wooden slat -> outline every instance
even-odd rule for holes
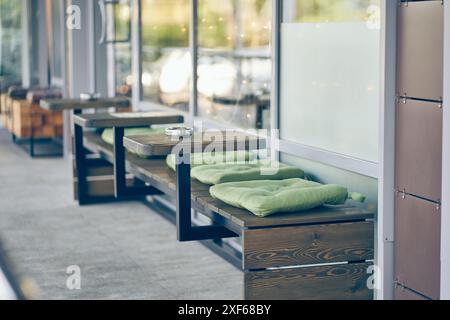
[[[322,207],[298,213],[278,214],[264,218],[257,217],[248,211],[233,207],[226,204],[209,196],[204,196],[204,190],[200,190],[200,193],[193,192],[193,200],[197,201],[199,205],[208,208],[223,217],[230,220],[234,224],[241,228],[260,228],[282,226],[318,224],[359,221],[373,218],[373,212],[360,208],[344,206],[334,207]],[[130,172],[150,183],[162,191],[171,195],[175,195],[176,187],[176,180],[174,172],[166,166],[165,159],[161,158],[151,159],[144,159],[128,153],[127,158],[127,167]],[[98,152],[111,161],[113,156],[112,147],[104,142],[99,135],[91,133],[85,133],[85,146],[93,152]],[[198,186],[199,182],[192,180],[192,186]]]
[[[113,168],[112,164],[103,159],[89,159],[88,161],[88,165],[86,175],[91,177],[94,176],[105,176],[109,175],[109,176],[113,175]],[[76,174],[76,169],[75,160],[73,160],[73,177],[76,177],[77,173]]]
[[[373,291],[368,288],[367,283],[369,276],[367,270],[371,263],[360,263],[356,264],[350,264],[312,267],[291,269],[271,270],[252,272],[245,272],[244,279],[244,295],[246,300],[369,300],[373,299]]]
[[[182,149],[186,152],[200,152],[206,148],[226,151],[245,150],[255,150],[265,148],[265,139],[250,135],[238,132],[206,132],[204,133],[195,133],[192,137],[176,138],[168,136],[164,134],[144,135],[129,137],[124,138],[124,145],[134,153],[147,157],[158,156],[164,156],[170,154],[175,147]]]
[[[7,97],[8,97],[6,93],[4,93],[0,95],[0,114],[5,112],[6,104]]]
[[[357,223],[347,223],[279,228],[274,228],[255,230],[247,230],[243,232],[243,246],[244,250],[243,265],[245,270],[304,265],[354,261],[361,261],[373,259],[374,255],[374,227],[373,222],[359,222]]]
[[[12,105],[13,99],[8,96],[7,96],[5,100],[5,104],[3,108],[3,117],[2,115],[3,121],[3,126],[10,132],[12,132],[13,127],[12,124]]]
[[[107,108],[111,107],[120,108],[128,108],[130,105],[130,99],[121,97],[117,97],[115,98],[103,98],[92,101],[86,101],[78,99],[45,99],[40,101],[41,107],[47,110],[52,111],[70,110],[77,109],[88,109]]]
[[[183,123],[185,118],[181,115],[174,112],[166,111],[153,111],[151,112],[118,113],[107,113],[85,114],[75,116],[74,121],[76,124],[86,128],[105,128],[117,126],[126,127],[150,126],[151,125],[166,124]]]
[[[93,177],[87,177],[87,195],[95,197],[114,197],[115,194],[114,189],[114,176],[95,176]],[[133,178],[127,177],[127,186],[143,186],[139,183]],[[78,183],[77,178],[74,178],[73,185],[74,183],[74,199],[78,201]]]
[[[279,226],[317,224],[342,222],[359,221],[373,218],[373,213],[364,209],[345,206],[336,207],[326,206],[298,213],[281,213],[263,218],[258,217],[246,210],[230,206],[210,196],[206,196],[196,199],[200,204],[213,210],[217,210],[218,213],[225,217],[231,217],[236,224],[246,228],[255,228],[267,226]]]

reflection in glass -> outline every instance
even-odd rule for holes
[[[380,17],[379,0],[288,0],[283,2],[283,19],[281,37],[281,57],[280,124],[282,139],[374,162],[378,162],[378,133],[380,42]]]
[[[141,79],[142,91],[144,100],[160,104],[164,104],[182,110],[187,111],[189,107],[189,93],[191,78],[191,68],[189,48],[189,34],[190,0],[142,0],[142,37],[141,66],[142,70]]]
[[[62,57],[63,53],[62,46],[62,21],[62,14],[63,10],[62,5],[64,4],[60,1],[53,0],[51,3],[51,22],[52,20],[51,29],[51,42],[52,52],[51,61],[52,79],[57,78],[62,80]]]
[[[9,86],[15,84],[20,84],[21,80],[21,57],[22,43],[21,20],[22,2],[15,0],[1,0],[0,3],[0,85],[0,89],[4,90]]]
[[[107,7],[108,21],[111,25],[108,25],[108,45],[113,46],[113,52],[115,79],[115,92],[116,96],[125,96],[132,97],[132,91],[133,82],[132,71],[132,59],[131,36],[131,17],[132,7],[131,0],[119,0],[118,2],[112,3]]]
[[[269,124],[271,65],[270,43],[271,33],[271,0],[199,0],[199,15],[198,22],[199,42],[198,77],[198,115],[223,123],[227,123],[244,128],[267,128]]]
[[[114,46],[115,72],[116,92],[116,96],[126,96],[131,97],[132,95],[133,78],[132,75],[132,51],[130,43],[122,42],[124,43],[117,43],[113,44]]]

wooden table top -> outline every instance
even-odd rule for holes
[[[80,126],[88,128],[130,127],[149,126],[151,125],[166,124],[184,123],[184,117],[178,113],[170,111],[152,111],[148,112],[117,113],[106,113],[88,114],[74,115],[74,123]]]
[[[45,99],[41,100],[40,105],[42,108],[51,111],[71,110],[76,109],[93,109],[114,107],[117,108],[126,108],[130,107],[131,103],[129,98],[119,97],[115,97],[113,98],[101,98],[96,100],[88,101],[90,100],[72,99]]]
[[[210,131],[206,132],[198,132],[188,137],[175,137],[167,136],[165,133],[149,135],[130,136],[124,138],[124,144],[127,149],[139,155],[147,157],[161,156],[165,156],[173,152],[175,146],[178,150],[183,147],[183,151],[189,153],[198,152],[202,152],[206,150],[217,151],[219,150],[228,151],[249,150],[247,151],[264,149],[266,146],[266,140],[260,137],[236,131]]]

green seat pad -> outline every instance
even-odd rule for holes
[[[229,151],[231,152],[211,153],[195,153],[191,154],[190,160],[191,168],[199,166],[216,164],[221,163],[239,162],[252,161],[256,158],[256,155],[247,151]],[[174,171],[176,170],[176,158],[174,154],[172,154],[167,156],[166,161],[167,166]]]
[[[246,163],[228,163],[213,165],[205,165],[193,168],[191,172],[191,176],[196,179],[205,184],[212,185],[233,182],[261,180],[280,180],[294,178],[304,178],[304,171],[299,168],[265,160]]]
[[[235,207],[245,209],[260,217],[264,217],[281,212],[285,213],[309,210],[324,205],[341,205],[345,203],[347,199],[352,199],[361,202],[365,202],[365,197],[358,193],[349,192],[345,187],[334,185],[327,185],[296,178],[277,181],[270,180],[260,181],[252,181],[220,184],[211,187],[210,192],[211,196]]]
[[[146,135],[151,134],[160,133],[165,131],[165,128],[161,128],[141,127],[137,127],[135,128],[125,128],[124,136],[142,135]],[[114,139],[113,130],[112,128],[108,128],[103,130],[102,136],[102,140],[106,142],[106,143],[110,145],[114,145]]]

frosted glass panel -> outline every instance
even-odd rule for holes
[[[369,21],[302,23],[282,23],[280,122],[281,135],[283,139],[374,162],[378,162],[378,135],[380,36],[379,26]]]

